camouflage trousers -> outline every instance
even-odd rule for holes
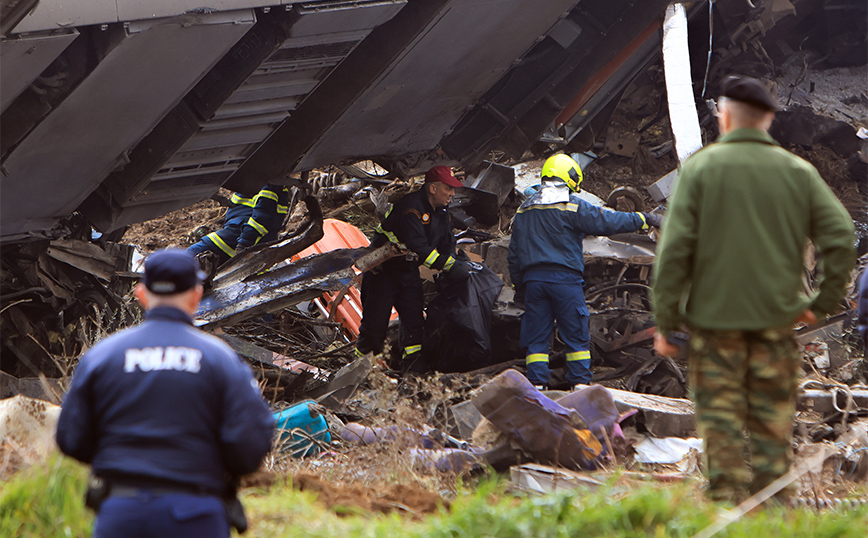
[[[698,433],[704,440],[704,454],[705,472],[709,482],[708,497],[714,500],[738,503],[760,490],[788,471],[793,459],[792,438],[796,391],[802,357],[798,350],[791,326],[753,331],[724,331],[692,329],[689,345],[689,378],[692,398],[695,403]],[[793,493],[794,484],[776,496],[783,501]]]

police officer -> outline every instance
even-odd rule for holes
[[[547,385],[550,379],[549,346],[555,320],[558,325],[559,333],[567,348],[567,380],[571,385],[587,384],[591,381],[588,312],[582,288],[584,267],[582,241],[586,234],[607,235],[633,231],[659,225],[662,218],[653,214],[633,212],[619,212],[595,206],[577,196],[583,176],[579,165],[567,155],[559,154],[551,157],[545,162],[541,173],[542,185],[539,191],[522,203],[515,216],[508,256],[510,275],[519,299],[525,303],[520,340],[526,351],[527,378],[538,388]]]
[[[81,358],[62,408],[55,437],[62,452],[90,465],[100,487],[88,492],[97,497],[88,505],[98,509],[94,537],[143,537],[230,536],[223,498],[228,479],[255,471],[271,448],[274,420],[249,369],[225,343],[192,327],[192,318],[203,292],[198,264],[191,254],[178,248],[154,252],[146,261],[143,281],[135,289],[136,297],[147,311],[142,324],[105,338]]]
[[[420,264],[432,269],[445,272],[452,280],[459,281],[468,279],[469,269],[467,262],[455,258],[455,240],[447,211],[447,206],[457,188],[462,186],[448,166],[436,166],[427,171],[422,189],[405,196],[389,209],[372,242],[374,248],[391,241],[410,253],[405,257],[393,258],[375,269],[364,273],[362,283],[363,317],[356,346],[357,357],[372,352],[381,353],[386,336],[391,310],[394,305],[399,315],[401,323],[402,369],[424,369],[420,360],[423,326],[423,287],[418,268]]]
[[[287,214],[290,194],[288,187],[270,184],[263,187],[253,198],[247,198],[238,193],[233,193],[230,199],[231,204],[224,217],[224,224],[222,229],[207,235],[187,250],[196,255],[209,252],[216,256],[215,267],[220,266],[238,253],[259,243],[272,241],[277,239]]]

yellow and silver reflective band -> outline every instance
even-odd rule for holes
[[[455,263],[456,262],[455,258],[450,255],[447,259],[443,267],[444,272],[445,271],[449,271]]]
[[[402,357],[405,357],[421,351],[422,347],[421,345],[412,345],[404,348]]]
[[[538,205],[531,205],[524,208],[520,208],[516,213],[523,213],[527,211],[534,210],[554,209],[562,211],[573,212],[578,212],[578,204],[566,202],[561,202],[561,203]]]
[[[288,206],[278,204],[277,208],[277,212],[280,214],[287,214],[289,209]]]
[[[385,235],[389,241],[396,244],[400,249],[405,250],[408,248],[398,240],[394,233],[384,230],[381,224],[376,227],[376,232]]]
[[[278,194],[273,191],[266,189],[262,189],[254,198],[255,200],[261,197],[273,200],[273,201],[278,202],[279,198],[278,199]]]
[[[526,360],[526,364],[530,364],[539,362],[543,362],[548,363],[549,361],[549,355],[545,353],[536,353],[527,355]]]
[[[385,235],[389,241],[398,245],[402,249],[406,249],[406,246],[398,240],[394,233],[384,230],[381,224],[376,227],[376,232]]]
[[[357,348],[355,348],[354,353],[357,358],[360,358],[366,355],[367,354],[362,352]]]
[[[236,193],[233,193],[229,201],[237,205],[243,205],[251,207],[255,205],[254,199],[248,198],[243,197]]]
[[[429,268],[436,262],[440,255],[437,249],[433,249],[426,258],[422,264]]]
[[[259,223],[252,217],[250,217],[247,222],[247,224],[254,228],[260,235],[265,235],[268,233],[268,229],[263,226]]]
[[[636,213],[641,219],[643,224],[641,229],[646,231],[649,227],[646,220],[644,215],[640,212],[636,212]]]
[[[227,254],[231,257],[234,257],[235,253],[235,249],[231,247],[223,241],[217,233],[218,232],[212,232],[205,237],[211,240],[218,248]]]
[[[406,245],[399,241],[393,232],[390,232],[384,229],[381,222],[374,231],[376,232],[385,235],[390,242],[395,244],[402,250],[407,250]],[[385,220],[391,213],[394,207],[393,205],[390,205],[385,214],[382,220]]]
[[[566,360],[569,361],[590,360],[591,356],[590,355],[590,351],[585,350],[583,351],[572,352],[566,354]]]

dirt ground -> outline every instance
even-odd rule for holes
[[[399,483],[386,483],[370,486],[356,483],[344,486],[327,481],[312,473],[305,472],[295,475],[292,479],[293,487],[301,491],[309,491],[317,493],[317,500],[340,514],[352,514],[351,508],[368,512],[374,511],[385,513],[397,512],[416,518],[435,512],[439,506],[448,506],[448,502],[444,501],[439,495],[418,485]]]
[[[138,246],[144,255],[159,249],[173,247],[186,248],[194,243],[194,235],[198,227],[206,227],[213,231],[220,228],[225,210],[219,203],[213,200],[205,200],[183,209],[175,211],[157,219],[131,225],[124,234],[121,241],[125,243]]]

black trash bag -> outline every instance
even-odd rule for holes
[[[497,274],[483,264],[468,262],[472,269],[468,279],[462,282],[453,282],[446,278],[436,278],[438,294],[428,306],[423,341],[423,359],[428,369],[444,372],[466,372],[494,364],[491,360],[491,327],[493,306],[504,284]]]

